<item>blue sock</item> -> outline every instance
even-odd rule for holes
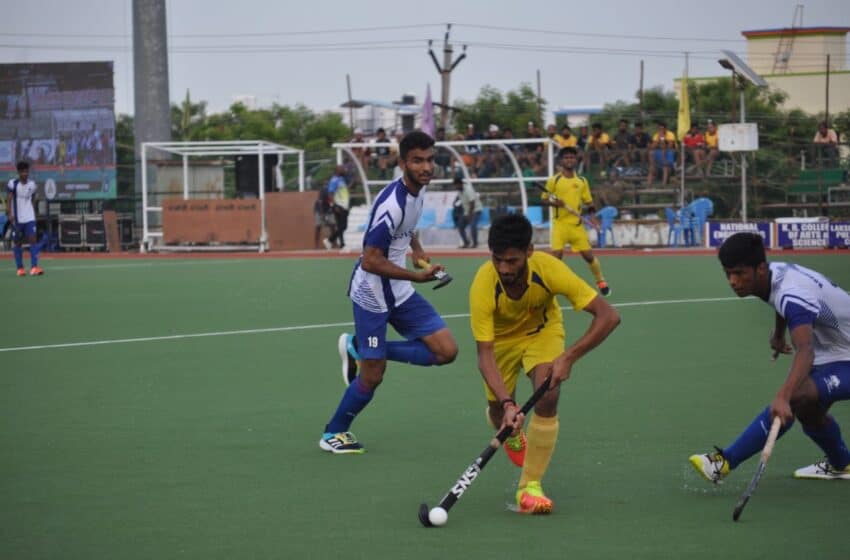
[[[387,342],[387,359],[392,361],[409,363],[422,366],[430,366],[436,364],[437,359],[435,354],[429,350],[425,343],[418,339],[410,341],[395,341]]]
[[[40,249],[40,243],[36,242],[30,246],[31,266],[34,267],[38,265],[38,260]]]
[[[21,246],[15,245],[13,249],[13,252],[16,265],[16,268],[19,269],[23,268],[23,249]]]
[[[367,405],[373,398],[374,392],[366,387],[359,376],[348,386],[337,409],[330,421],[325,428],[325,433],[338,433],[348,431],[354,419]]]
[[[766,442],[768,433],[772,422],[769,411],[769,407],[766,407],[737,438],[729,447],[723,449],[722,453],[729,463],[732,470],[739,464],[762,450]],[[779,438],[793,425],[793,421],[781,427],[779,433]]]
[[[827,416],[828,422],[826,426],[818,430],[803,425],[803,432],[818,445],[825,453],[830,464],[837,469],[841,470],[850,465],[850,452],[842,438],[840,428],[838,424],[832,416]]]

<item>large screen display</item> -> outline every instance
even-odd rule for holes
[[[22,161],[30,162],[30,175],[37,183],[40,196],[52,200],[116,198],[114,89],[112,62],[68,62],[61,63],[0,64],[0,176],[5,182],[16,176],[16,163]]]

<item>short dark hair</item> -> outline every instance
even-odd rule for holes
[[[565,155],[570,154],[576,155],[579,153],[578,152],[576,148],[571,146],[566,146],[568,147],[564,147],[559,150],[557,158],[560,159],[564,157]]]
[[[623,123],[627,125],[629,124],[627,119],[623,118],[619,120],[619,123]]]
[[[593,129],[602,129],[602,125],[601,124],[597,122],[598,123],[593,123],[592,126]]]
[[[766,262],[766,255],[763,240],[760,234],[749,232],[740,232],[732,235],[725,240],[718,251],[718,257],[721,263],[724,268],[732,268],[740,266],[756,267],[762,263]]]
[[[533,230],[530,222],[524,215],[515,213],[510,213],[499,217],[494,220],[490,228],[488,238],[488,246],[493,253],[501,253],[509,249],[513,249],[526,250],[531,244]]]
[[[28,162],[22,160],[17,163],[16,166],[17,171],[21,172],[19,171],[29,170],[30,166]]]
[[[643,127],[643,122],[641,121],[636,121],[634,124],[635,127]]]
[[[659,126],[662,127],[667,128],[667,124],[666,121],[662,120],[658,120],[656,123],[658,127]]]
[[[414,130],[405,135],[402,139],[399,145],[399,151],[401,159],[405,160],[409,151],[413,149],[420,149],[425,150],[433,147],[436,141],[428,134],[420,130]]]
[[[386,133],[385,129],[381,127],[376,130],[376,134],[383,133],[381,132]]]

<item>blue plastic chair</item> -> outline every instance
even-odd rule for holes
[[[618,211],[615,207],[607,206],[599,210],[596,214],[600,221],[600,230],[598,233],[598,247],[605,247],[607,243],[607,235],[609,231],[613,243],[613,222],[616,217],[618,217]]]
[[[528,206],[526,210],[526,216],[531,223],[532,227],[537,227],[542,226],[544,222],[543,211],[542,206]]]
[[[700,246],[704,244],[703,234],[705,224],[709,216],[713,214],[714,207],[713,202],[710,198],[701,197],[694,200],[687,208],[692,216],[691,225],[692,233],[695,243],[698,236]]]
[[[668,224],[668,246],[675,247],[679,246],[680,239],[683,235],[684,232],[683,227],[679,219],[680,217],[672,208],[668,207],[665,210],[665,214]]]
[[[489,227],[491,224],[491,213],[489,207],[483,207],[482,210],[478,225],[479,228],[485,227]]]
[[[423,229],[432,227],[436,225],[436,209],[432,207],[428,208],[424,208],[417,224],[417,229]]]
[[[444,220],[438,224],[437,228],[444,229],[456,229],[456,224],[454,220],[452,208],[448,208],[446,211]]]
[[[693,212],[690,207],[687,206],[680,209],[678,213],[678,220],[681,227],[683,238],[683,245],[690,247],[696,245],[697,221]]]

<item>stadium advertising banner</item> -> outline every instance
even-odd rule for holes
[[[751,232],[758,233],[762,236],[765,246],[769,247],[773,245],[772,223],[768,222],[752,222],[746,223],[722,222],[711,221],[707,223],[708,232],[707,239],[710,247],[718,247],[724,242],[726,238],[736,233],[743,232]]]
[[[776,246],[784,248],[838,248],[850,246],[850,222],[829,222],[825,220],[816,221],[784,219],[776,223],[777,233],[777,242]]]
[[[30,175],[37,183],[40,197],[50,200],[93,199],[116,198],[116,177],[113,62],[74,62],[61,63],[0,64],[0,178],[6,181],[16,176],[16,161],[30,162]]]

